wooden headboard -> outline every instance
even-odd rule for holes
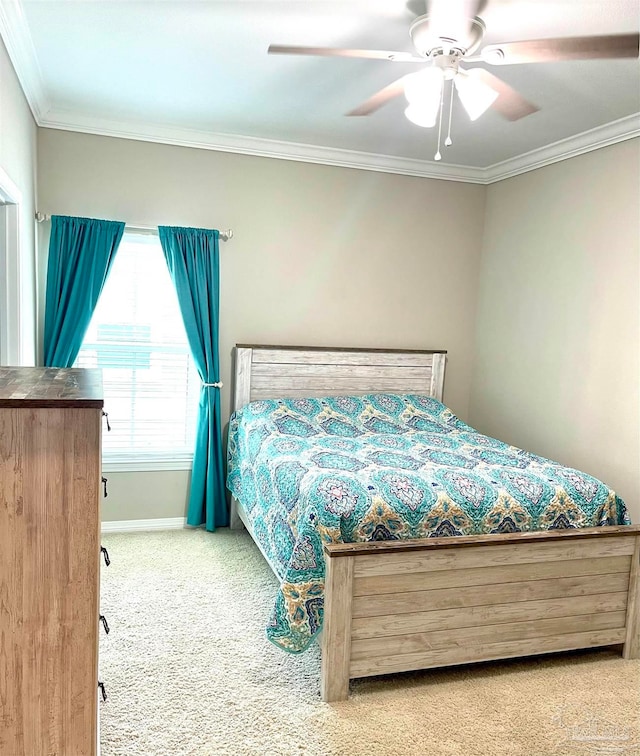
[[[256,345],[238,344],[235,351],[235,388],[234,409],[238,410],[249,402],[262,399],[312,397],[374,393],[417,393],[431,396],[442,401],[446,355],[446,350],[358,349],[354,348]]]

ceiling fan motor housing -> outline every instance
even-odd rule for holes
[[[461,57],[474,51],[480,45],[486,28],[484,22],[478,17],[468,19],[467,30],[464,34],[456,38],[447,36],[437,35],[430,28],[431,15],[427,14],[417,18],[410,27],[410,35],[413,43],[418,53],[427,58],[439,53],[450,54],[456,53]]]

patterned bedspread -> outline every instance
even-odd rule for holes
[[[266,634],[273,643],[292,653],[304,651],[322,626],[324,578],[323,543],[419,538],[621,524],[629,523],[625,505],[612,490],[594,478],[476,432],[437,400],[417,395],[376,394],[359,397],[269,400],[251,403],[232,416],[229,429],[227,486],[245,508],[257,539],[280,576],[281,586]]]

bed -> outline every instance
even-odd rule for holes
[[[321,696],[326,702],[346,699],[351,678],[574,649],[622,644],[625,659],[640,655],[638,586],[640,528],[630,525],[624,503],[601,481],[482,435],[462,422],[442,402],[446,352],[237,345],[235,352],[235,411],[230,423],[227,484],[232,493],[232,527],[246,526],[282,584],[266,634],[277,646],[294,653],[303,651],[322,631]]]

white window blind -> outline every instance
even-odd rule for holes
[[[109,415],[111,431],[103,433],[103,456],[106,468],[115,469],[184,469],[190,466],[194,450],[200,382],[188,345],[174,286],[171,280],[157,235],[125,232],[77,359],[75,367],[102,368],[103,375],[105,410]]]

